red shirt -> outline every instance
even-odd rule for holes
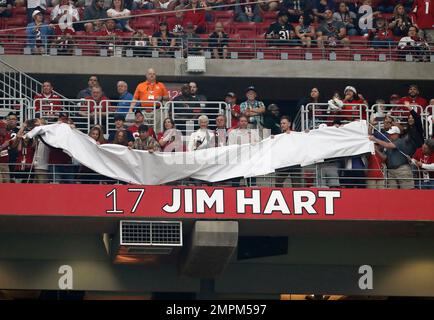
[[[134,139],[139,138],[138,127],[140,127],[135,124],[134,124],[128,128],[127,131],[129,131],[132,135]],[[148,132],[152,137],[156,138],[156,136],[153,128],[151,127],[149,127]]]
[[[81,107],[80,111],[87,111],[87,106],[89,105],[90,113],[93,113],[95,110],[95,102],[92,96],[89,96],[84,99],[89,100],[89,104],[86,103],[82,103],[82,107]],[[108,102],[103,102],[109,100],[107,97],[103,96],[98,103],[98,101],[96,101],[97,104],[101,105],[101,111],[103,112],[107,112]]]
[[[410,105],[420,105],[422,108],[424,110],[428,104],[427,100],[425,98],[418,96],[415,98],[409,97],[411,96],[408,96],[404,97],[399,100],[399,104],[404,104],[409,101]],[[417,108],[417,113],[420,114],[420,110],[418,109]],[[409,110],[405,108],[405,110],[406,110],[408,111]],[[402,110],[404,110],[403,108]]]
[[[52,93],[48,96],[47,96],[42,93],[34,96],[35,104],[35,112],[39,112],[42,104],[42,110],[47,112],[60,111],[62,108],[60,99],[62,98],[56,94]]]
[[[365,119],[366,121],[366,108],[364,105],[362,106],[357,105],[366,103],[363,100],[359,99],[358,100],[354,100],[350,101],[346,100],[343,101],[344,105],[342,109],[339,113],[339,114],[344,117],[338,117],[342,120],[354,121],[356,119]],[[360,110],[361,107],[361,112]]]
[[[433,164],[434,162],[434,153],[430,153],[432,154],[428,156],[423,154],[422,150],[422,146],[421,148],[417,149],[413,157],[415,160],[419,161],[424,164]],[[430,179],[434,179],[434,171],[429,171],[429,175]],[[424,170],[426,173],[426,170],[422,169],[421,168],[422,174]]]
[[[374,154],[370,154],[368,158],[368,169],[367,176],[368,178],[372,178],[383,179],[384,175],[382,169],[383,168],[382,163],[385,161],[376,153]]]
[[[54,148],[50,147],[49,154],[49,159],[48,163],[51,164],[71,164],[71,157],[66,154],[62,149]]]
[[[168,30],[173,33],[179,33],[184,30],[186,22],[185,18],[179,19],[176,17],[172,17],[167,19],[168,26]]]
[[[231,121],[231,128],[235,128],[238,127],[239,119],[240,118],[235,118],[232,114]],[[239,115],[241,114],[240,107],[238,104],[236,104],[231,107],[231,111],[233,111]]]
[[[204,30],[206,25],[205,16],[205,10],[200,8],[195,9],[191,10],[188,6],[184,9],[190,9],[190,10],[185,13],[185,20],[186,22],[190,22],[199,29],[203,29]]]
[[[413,20],[417,25],[421,29],[434,29],[434,3],[430,0],[415,0],[411,14]]]

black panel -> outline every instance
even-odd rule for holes
[[[284,255],[288,253],[288,237],[239,237],[238,246],[238,260],[242,260],[263,257],[273,256],[280,255]]]

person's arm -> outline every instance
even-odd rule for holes
[[[378,139],[373,136],[369,136],[369,139],[375,143],[376,143],[383,147],[387,149],[396,149],[396,145],[394,143],[390,142],[386,142]]]

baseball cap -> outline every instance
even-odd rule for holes
[[[116,114],[114,117],[114,121],[116,121],[120,120],[125,121],[125,115],[121,114]]]
[[[345,93],[349,90],[353,91],[356,95],[357,94],[357,90],[352,86],[346,86],[344,92]]]
[[[257,92],[254,86],[250,86],[246,89],[246,93],[249,91],[254,91],[256,94]]]
[[[236,96],[237,95],[233,92],[228,92],[226,95],[226,97],[230,97],[235,98]]]
[[[386,132],[389,134],[400,134],[401,132],[399,128],[400,127],[394,126],[393,126]]]
[[[37,14],[41,14],[43,13],[39,10],[35,10],[32,14],[32,18],[34,18]]]
[[[136,109],[134,113],[134,115],[137,115],[139,113],[143,115],[142,111],[140,109]]]

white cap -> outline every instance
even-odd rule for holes
[[[401,132],[399,128],[400,127],[394,126],[393,126],[386,132],[389,134],[401,134]]]
[[[357,93],[356,89],[352,86],[347,86],[346,88],[345,86],[344,94],[349,90],[353,91],[356,95]]]
[[[39,10],[35,10],[32,14],[32,18],[34,18],[37,14],[41,14],[43,13]]]
[[[327,128],[327,124],[323,123],[322,123],[318,126],[318,130],[319,129]]]

